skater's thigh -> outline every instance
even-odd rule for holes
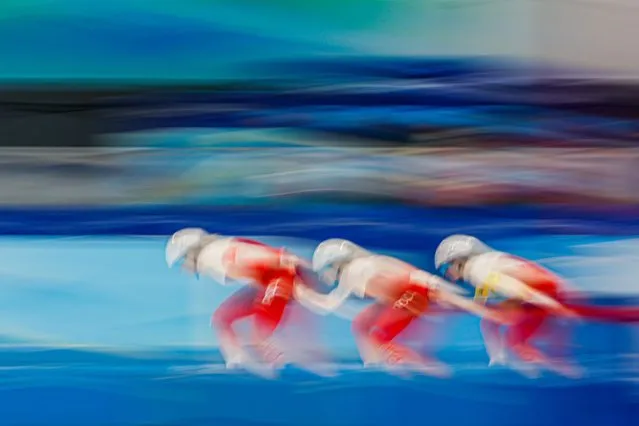
[[[528,317],[525,305],[521,301],[512,299],[508,299],[494,305],[494,308],[504,315],[509,319],[511,323],[515,324],[519,323],[523,321]]]
[[[255,314],[255,320],[256,330],[260,336],[260,338],[269,338],[283,322],[284,316],[291,301],[290,299],[277,296],[270,299],[263,299],[255,304],[254,310]]]
[[[219,306],[214,314],[216,318],[229,320],[242,318],[250,315],[253,313],[255,300],[259,294],[259,290],[253,287],[248,286],[239,290],[223,302]]]
[[[368,333],[374,325],[376,320],[385,307],[377,303],[375,303],[366,307],[354,318],[352,326],[353,330],[357,333]]]
[[[400,334],[417,318],[414,313],[405,308],[399,308],[390,306],[384,309],[379,315],[374,324],[374,335],[384,341],[391,341]]]

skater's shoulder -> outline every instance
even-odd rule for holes
[[[226,238],[208,239],[203,239],[196,249],[193,251],[193,256],[201,260],[201,258],[206,257],[210,257],[210,255],[222,255],[231,245],[233,238],[231,237],[224,237]]]
[[[489,251],[472,257],[468,262],[469,266],[478,266],[480,267],[488,265],[493,265],[507,260],[512,257],[507,253],[499,251]]]
[[[469,259],[464,269],[464,275],[467,281],[471,281],[484,278],[488,274],[492,273],[499,269],[504,260],[508,256],[505,252],[491,251],[480,254]]]
[[[370,253],[369,255],[358,258],[360,264],[375,269],[383,269],[389,271],[403,272],[415,270],[416,268],[410,264],[398,258],[386,255]]]
[[[380,262],[379,256],[375,255],[370,255],[368,256],[362,256],[353,258],[349,262],[345,264],[343,269],[346,270],[353,271],[366,270],[370,269]]]
[[[237,244],[263,248],[274,249],[274,248],[265,243],[264,243],[260,241],[248,238],[242,237],[232,237],[232,241]]]

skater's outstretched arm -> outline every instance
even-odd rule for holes
[[[333,312],[341,306],[349,297],[352,293],[352,289],[342,282],[334,290],[327,294],[322,294],[315,291],[300,282],[295,286],[294,293],[296,300],[306,308],[320,314],[328,314]]]
[[[454,293],[443,290],[438,290],[434,293],[437,300],[454,306],[465,311],[498,323],[507,324],[508,322],[506,318],[493,310],[471,300]]]
[[[410,275],[410,281],[415,284],[422,285],[436,289],[445,291],[451,293],[462,295],[467,293],[466,291],[459,287],[435,275],[422,270],[414,270]]]
[[[486,281],[485,285],[489,290],[493,290],[506,296],[519,299],[529,303],[555,312],[562,315],[573,317],[577,315],[574,312],[566,307],[556,299],[534,289],[522,282],[508,275],[497,273],[492,273]]]
[[[456,286],[441,278],[421,270],[411,273],[411,282],[431,288],[434,298],[439,302],[446,305],[450,305],[463,311],[472,313],[480,317],[490,319],[503,324],[505,321],[501,316],[490,309],[462,296],[465,292]]]

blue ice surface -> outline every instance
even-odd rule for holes
[[[277,380],[267,380],[244,372],[223,370],[216,337],[209,328],[210,313],[235,290],[204,279],[198,280],[164,267],[163,245],[168,235],[183,226],[204,226],[212,231],[260,237],[266,242],[285,246],[305,257],[322,238],[344,237],[430,270],[435,244],[447,234],[461,232],[480,236],[496,247],[536,260],[560,273],[597,302],[620,305],[636,304],[639,245],[636,212],[583,214],[567,211],[476,209],[434,210],[387,207],[311,206],[232,209],[148,206],[144,207],[89,209],[6,209],[0,212],[0,342],[0,424],[8,426],[165,425],[280,426],[322,425],[379,426],[408,422],[440,426],[631,425],[636,417],[639,393],[636,326],[583,322],[573,326],[572,353],[589,374],[577,381],[546,374],[534,381],[506,369],[487,369],[476,318],[455,314],[434,323],[434,330],[418,344],[455,368],[455,376],[446,380],[417,376],[410,381],[382,372],[363,369],[358,361],[348,319],[337,317],[309,317],[311,327],[299,343],[324,347],[339,370],[335,377],[321,378],[289,366]]]
[[[266,425],[347,425],[378,426],[407,422],[441,426],[501,425],[505,426],[590,424],[629,425],[636,419],[637,385],[636,331],[628,326],[604,324],[580,324],[575,327],[573,353],[589,374],[581,380],[570,380],[547,374],[535,381],[505,369],[487,369],[476,318],[458,315],[435,324],[436,331],[423,345],[455,368],[455,377],[446,380],[417,376],[407,380],[379,371],[366,370],[359,366],[347,319],[332,317],[313,318],[319,343],[328,350],[339,371],[335,377],[321,378],[290,366],[276,380],[268,380],[239,371],[224,371],[215,337],[208,327],[211,311],[235,290],[205,279],[196,279],[166,268],[163,262],[164,237],[100,236],[8,236],[0,239],[0,308],[2,348],[0,352],[0,416],[3,425],[79,425],[208,425],[241,426]],[[543,262],[568,256],[571,261],[557,264],[558,270],[589,291],[597,290],[587,276],[608,273],[595,261],[603,256],[627,256],[627,260],[614,267],[618,278],[638,269],[633,260],[639,252],[639,242],[621,237],[548,235],[540,237],[501,239],[502,247]],[[268,243],[285,245],[300,254],[308,257],[317,241],[312,239],[270,237],[262,238]],[[383,250],[427,268],[431,252]],[[616,304],[624,304],[636,288],[618,281],[621,286],[608,288]]]

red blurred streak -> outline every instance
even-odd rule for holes
[[[599,306],[592,304],[567,302],[563,305],[577,314],[584,319],[607,322],[620,323],[634,323],[639,322],[639,307],[626,307],[604,306]],[[466,311],[454,308],[439,306],[434,306],[429,310],[429,314],[435,315],[458,314],[466,314]],[[559,318],[559,315],[554,316]]]

